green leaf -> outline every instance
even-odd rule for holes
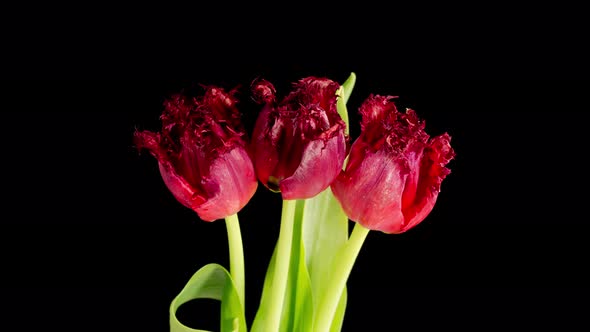
[[[347,80],[342,84],[343,92],[343,100],[345,104],[347,103],[350,96],[355,85],[356,81],[356,74],[352,71],[351,73]]]
[[[340,116],[346,125],[344,132],[348,136],[350,129],[350,125],[348,117],[348,110],[346,107],[346,103],[350,97],[353,88],[356,81],[356,77],[355,73],[350,73],[350,75],[346,81],[342,84],[336,93],[338,94],[338,98],[336,101],[336,108]]]
[[[179,321],[176,316],[176,312],[181,305],[195,299],[200,299],[207,298],[221,301],[221,332],[246,332],[247,328],[244,314],[239,297],[232,279],[228,271],[223,267],[217,264],[208,264],[197,271],[191,278],[180,293],[173,300],[170,307],[170,332],[210,332],[205,330],[195,329],[186,326]]]
[[[314,197],[306,200],[303,213],[303,237],[306,256],[306,263],[311,279],[312,293],[314,301],[314,307],[317,307],[319,299],[323,289],[326,289],[332,275],[330,267],[338,252],[343,248],[347,241],[348,237],[348,219],[329,187],[326,190]]]
[[[266,325],[265,319],[268,315],[274,274],[276,260],[277,250],[276,244],[269,264],[268,266],[263,286],[260,303],[254,320],[251,328],[251,332],[263,332]]]
[[[349,135],[349,118],[347,109],[346,104],[354,87],[356,80],[356,76],[354,72],[349,75],[349,77],[341,86],[337,93],[340,96],[337,100],[337,110],[340,116],[346,125],[345,130],[345,134]]]

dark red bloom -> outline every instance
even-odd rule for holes
[[[283,199],[303,199],[313,197],[328,187],[338,174],[342,168],[346,153],[347,136],[345,134],[345,124],[338,114],[336,107],[338,84],[331,80],[324,78],[307,77],[294,84],[294,89],[280,102],[276,101],[274,86],[269,82],[261,79],[252,83],[252,90],[255,100],[265,104],[255,124],[252,140],[252,148],[256,172],[259,180],[271,190],[281,192]]]
[[[183,94],[175,95],[164,103],[165,109],[161,117],[162,125],[161,134],[145,131],[135,133],[134,138],[138,149],[146,148],[157,158],[161,174],[165,183],[177,200],[187,207],[193,209],[204,221],[213,221],[236,213],[244,207],[254,194],[257,184],[252,162],[246,148],[245,132],[240,120],[240,114],[236,106],[237,100],[234,96],[234,92],[226,93],[222,88],[208,86],[203,96],[194,97]]]
[[[442,181],[451,171],[444,166],[456,155],[450,145],[450,138],[447,133],[431,139],[424,131],[424,122],[419,120],[415,112],[409,108],[405,113],[398,112],[391,97],[372,95],[360,107],[362,119],[360,136],[352,145],[348,163],[345,169],[332,184],[331,189],[350,219],[360,223],[367,228],[388,233],[402,233],[418,224],[431,212],[437,199]]]

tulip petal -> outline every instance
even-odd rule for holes
[[[240,121],[240,112],[236,106],[237,100],[234,96],[235,90],[226,93],[223,89],[213,86],[206,86],[204,95],[196,97],[185,93],[179,93],[164,102],[165,109],[161,116],[162,126],[162,133],[142,132],[136,131],[134,138],[138,149],[148,149],[158,161],[161,175],[167,187],[181,204],[192,209],[205,221],[221,219],[238,212],[253,195],[258,182],[254,174],[252,162],[246,150],[246,133]]]
[[[293,175],[280,182],[280,189],[284,199],[303,199],[312,197],[316,195],[327,188],[340,171],[345,158],[346,150],[345,135],[341,132],[327,141],[317,140],[309,142],[304,149],[303,155],[300,163]]]
[[[206,221],[211,221],[224,218],[229,215],[235,214],[242,209],[255,193],[257,186],[257,182],[254,171],[254,168],[248,154],[245,149],[241,147],[237,147],[215,159],[209,172],[210,176],[203,179],[202,185],[209,199],[201,204],[192,207],[199,214],[200,218]]]
[[[361,106],[359,110],[362,116],[361,135],[353,144],[346,168],[332,185],[333,192],[342,205],[349,218],[370,229],[391,233],[402,233],[413,227],[425,219],[434,206],[443,178],[450,172],[445,166],[455,155],[449,143],[450,137],[446,133],[429,141],[429,135],[424,131],[425,123],[419,119],[414,110],[407,109],[405,113],[400,113],[392,102],[393,96],[370,95]]]
[[[173,168],[165,164],[160,162],[159,167],[160,172],[165,184],[176,199],[186,207],[191,208],[194,206],[201,204],[207,199],[197,192],[182,176],[179,176]]]
[[[273,146],[272,141],[269,136],[264,132],[266,129],[266,125],[270,120],[269,118],[271,114],[271,107],[265,106],[259,115],[253,132],[251,148],[253,153],[253,160],[257,177],[264,185],[268,187],[268,182],[270,177],[278,162],[278,156],[277,149]]]
[[[269,189],[276,192],[280,191],[285,200],[310,198],[327,188],[342,168],[347,146],[346,125],[338,113],[336,94],[340,87],[336,82],[325,78],[307,77],[295,83],[291,92],[279,102],[276,101],[274,87],[268,81],[256,79],[251,86],[254,99],[265,104],[256,122],[251,143],[257,177]]]
[[[409,203],[407,209],[403,210],[407,223],[404,228],[408,229],[414,226],[423,220],[432,210],[439,194],[442,181],[451,171],[444,166],[456,155],[450,145],[450,136],[446,133],[430,140],[428,145],[425,149],[421,162],[419,169],[419,179],[416,188],[415,198],[411,205]]]
[[[400,233],[404,218],[401,208],[401,203],[404,181],[407,176],[407,167],[401,159],[393,159],[384,152],[369,153],[367,147],[359,141],[352,145],[351,160],[357,160],[359,154],[366,155],[357,164],[347,168],[332,184],[332,190],[350,219],[361,224],[365,227],[374,230],[378,230],[388,233]],[[356,156],[352,156],[354,151]]]

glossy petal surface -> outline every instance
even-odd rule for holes
[[[347,139],[344,123],[338,114],[336,107],[338,84],[326,78],[307,77],[293,84],[293,89],[281,102],[277,102],[276,91],[271,83],[261,79],[252,83],[252,94],[257,101],[264,104],[255,126],[252,143],[252,148],[257,177],[265,186],[274,191],[280,191],[284,199],[301,199],[313,197],[328,187],[340,171],[345,158]]]
[[[362,117],[360,137],[353,143],[347,167],[332,184],[332,190],[350,219],[360,223],[367,228],[388,233],[403,233],[424,220],[434,207],[442,181],[451,172],[445,166],[454,156],[454,152],[450,145],[450,136],[446,133],[431,140],[424,130],[424,122],[419,120],[415,112],[409,108],[404,114],[399,112],[392,101],[393,97],[372,95],[363,104],[360,109]]]
[[[135,141],[138,148],[147,148],[159,163],[159,169],[165,184],[179,202],[198,213],[202,220],[211,221],[237,213],[253,196],[257,186],[253,165],[247,150],[246,135],[240,121],[240,114],[236,106],[237,101],[233,96],[233,92],[227,93],[221,88],[210,86],[206,88],[203,96],[193,96],[189,94],[177,94],[164,103],[165,109],[161,117],[163,130],[158,134],[147,131],[135,133]]]

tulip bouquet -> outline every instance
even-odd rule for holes
[[[134,136],[136,147],[149,150],[157,160],[164,183],[179,202],[196,212],[203,221],[226,220],[230,259],[229,271],[219,264],[208,264],[197,271],[170,305],[170,332],[202,331],[185,326],[177,319],[176,312],[181,305],[193,299],[206,298],[219,300],[221,304],[220,331],[291,331],[332,332],[341,330],[347,301],[346,282],[362,245],[370,230],[394,234],[405,232],[425,219],[433,208],[443,180],[450,172],[445,166],[454,156],[448,133],[432,138],[424,131],[425,125],[411,108],[403,112],[397,110],[391,96],[371,95],[360,105],[361,133],[351,144],[348,129],[348,114],[346,105],[357,77],[353,74],[341,85],[327,78],[306,77],[293,84],[293,90],[279,99],[274,86],[262,78],[251,83],[251,96],[262,107],[250,136],[242,126],[235,90],[228,92],[217,86],[204,86],[204,94],[195,96],[180,93],[165,101],[161,132],[136,131]],[[256,316],[248,327],[245,317],[245,293],[244,252],[237,213],[252,199],[259,182],[282,197],[282,209],[278,239],[268,267]],[[356,223],[349,234],[349,219]]]

